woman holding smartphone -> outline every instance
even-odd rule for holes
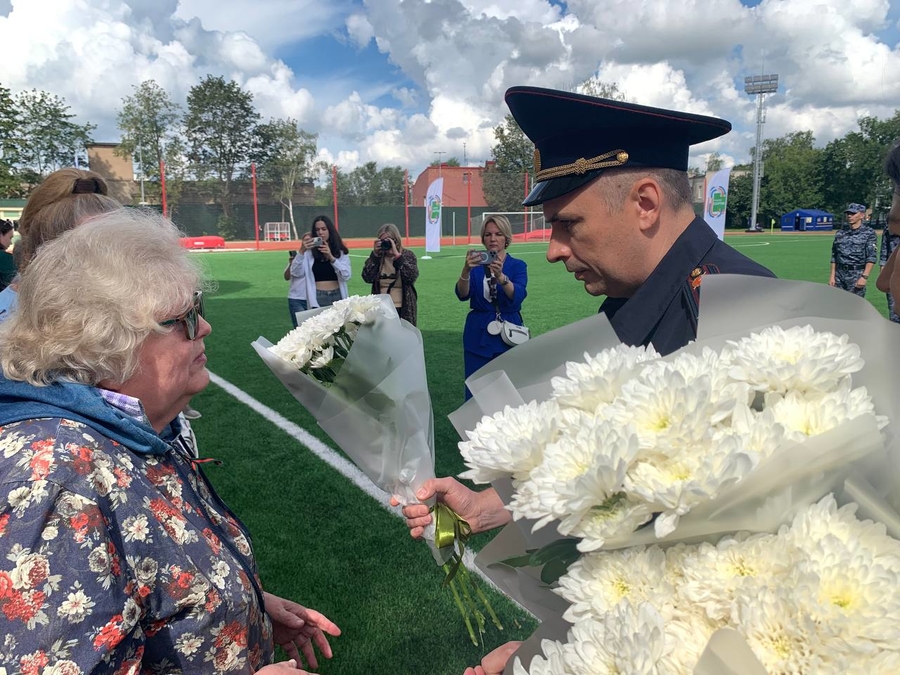
[[[415,326],[417,322],[417,293],[414,285],[419,273],[416,256],[411,250],[403,248],[399,230],[394,224],[386,223],[379,228],[372,250],[363,268],[362,280],[372,285],[372,294],[389,294],[400,317]]]
[[[481,233],[484,250],[473,250],[468,252],[461,273],[455,285],[455,294],[460,301],[469,302],[470,307],[463,332],[464,362],[464,375],[466,379],[497,356],[510,349],[498,333],[488,332],[489,324],[498,319],[519,325],[523,323],[521,312],[522,303],[527,295],[527,266],[525,262],[508,254],[508,248],[512,242],[512,230],[508,218],[496,214],[483,223]],[[472,396],[467,385],[464,392],[466,401]]]
[[[292,325],[297,327],[296,312],[319,307],[331,306],[335,301],[348,297],[347,282],[351,275],[351,264],[348,250],[330,219],[326,215],[315,216],[310,232],[303,235],[300,253],[291,257],[289,263],[284,272],[284,278],[291,283],[288,298]]]

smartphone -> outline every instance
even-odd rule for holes
[[[297,251],[295,250],[291,250],[287,253],[289,253],[289,259],[292,259],[296,257],[297,253]]]
[[[317,248],[323,245],[323,239],[320,237],[312,237],[308,245],[309,248]]]

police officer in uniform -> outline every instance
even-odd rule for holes
[[[549,262],[562,262],[591,295],[606,297],[599,310],[607,315],[620,341],[629,345],[651,345],[662,354],[672,353],[696,337],[701,282],[705,275],[722,273],[773,276],[771,272],[720,241],[708,224],[694,214],[688,171],[689,146],[721,136],[732,128],[725,120],[534,87],[514,87],[506,92],[506,103],[520,127],[535,145],[536,183],[523,205],[540,206],[553,229],[547,255]],[[423,499],[436,495],[469,522],[474,533],[506,524],[511,517],[492,488],[475,493],[450,477],[426,482],[418,496]],[[431,519],[426,506],[413,505],[403,508],[412,536],[419,536]],[[507,659],[513,644],[487,656],[483,663]]]
[[[872,228],[862,224],[866,207],[858,203],[850,203],[844,212],[850,227],[836,232],[832,247],[831,266],[829,285],[853,292],[861,297],[865,297],[868,278],[876,261],[877,236]]]
[[[773,276],[771,272],[724,244],[707,224],[693,213],[690,184],[686,173],[690,146],[725,134],[732,128],[728,121],[547,89],[515,86],[506,93],[506,101],[517,122],[535,145],[536,183],[524,203],[530,206],[542,204],[546,221],[552,222],[552,234],[547,256],[551,262],[560,262],[583,283],[588,294],[607,296],[600,309],[607,315],[619,338],[628,345],[649,345],[665,355],[682,347],[696,337],[700,283],[705,275],[722,273]],[[465,519],[468,513],[474,533],[505,524],[510,516],[491,489],[476,493],[449,478],[426,482],[426,489],[437,493]],[[430,520],[426,506],[415,505],[403,509],[415,537]]]
[[[519,126],[535,145],[536,184],[523,204],[527,206],[543,205],[545,220],[553,225],[547,257],[550,262],[563,262],[592,295],[607,297],[599,310],[607,315],[620,340],[629,345],[651,345],[663,355],[675,351],[696,337],[700,283],[704,275],[721,273],[773,276],[771,272],[723,243],[705,222],[694,214],[688,173],[689,146],[727,134],[732,125],[725,120],[534,87],[514,87],[506,93],[506,101]]]

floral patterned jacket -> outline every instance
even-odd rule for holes
[[[247,530],[217,496],[190,457],[176,446],[161,454],[134,452],[81,423],[57,418],[17,421],[0,427],[0,673],[34,675],[89,673],[251,673],[272,662],[273,640]]]

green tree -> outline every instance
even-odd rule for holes
[[[764,168],[764,175],[760,187],[760,213],[766,216],[757,220],[761,224],[767,223],[769,217],[783,214],[798,208],[823,208],[822,150],[815,147],[813,134],[809,131],[800,131],[788,134],[779,138],[765,140],[762,149],[762,161]]]
[[[732,170],[727,200],[726,223],[726,228],[746,228],[748,222],[751,215],[752,193],[752,166],[737,166]]]
[[[718,152],[713,152],[707,157],[706,173],[715,172],[720,170],[724,167],[724,163],[721,157]]]
[[[404,204],[405,173],[401,166],[386,167],[379,170],[376,162],[371,161],[347,173],[338,170],[338,201],[341,206],[397,206]],[[330,184],[317,188],[317,205],[333,205],[332,188]]]
[[[299,239],[294,217],[293,204],[294,192],[298,183],[309,182],[321,171],[327,167],[315,159],[317,151],[317,135],[305,131],[299,128],[296,121],[292,119],[273,120],[266,124],[262,124],[257,127],[257,149],[255,156],[261,176],[275,184],[274,195],[287,210],[295,239]]]
[[[627,101],[626,97],[620,90],[617,83],[613,82],[605,82],[597,76],[592,76],[586,80],[576,88],[576,92],[585,95],[592,96],[614,100]]]
[[[333,205],[333,189],[330,178],[330,173],[328,182],[322,185],[316,185],[314,189],[315,193],[315,206],[328,206]]]
[[[9,89],[0,85],[0,198],[18,198],[24,196],[21,181],[14,165],[16,153],[17,131],[19,122],[15,103]]]
[[[432,167],[438,167],[439,163],[443,166],[456,167],[460,167],[461,165],[459,159],[456,157],[450,157],[445,161],[441,161],[437,160],[433,161],[430,165]]]
[[[135,158],[139,163],[142,176],[155,180],[159,179],[161,162],[174,166],[183,158],[184,148],[181,139],[181,127],[182,110],[154,80],[147,80],[134,88],[134,94],[123,99],[121,109],[117,114],[117,122],[122,135],[116,154]]]
[[[96,127],[89,123],[79,125],[73,121],[75,117],[63,98],[43,91],[34,89],[17,94],[14,100],[18,118],[15,136],[14,162],[21,168],[31,169],[39,180],[56,169],[73,164],[77,153],[84,152],[86,146],[91,143],[91,134]]]
[[[900,109],[893,116],[885,120],[869,117],[859,119],[859,131],[854,131],[827,144],[823,152],[823,167],[825,207],[839,214],[848,202],[861,202],[871,207],[877,216],[890,207],[892,187],[882,168],[884,158],[900,134]]]
[[[225,231],[223,235],[233,232],[231,200],[233,181],[237,172],[249,164],[256,137],[255,130],[261,115],[254,108],[252,94],[245,91],[234,81],[225,82],[224,78],[209,76],[190,89],[187,99],[187,112],[184,119],[184,130],[192,172],[201,180],[212,176],[218,184],[218,191],[223,214],[220,224]]]
[[[486,201],[494,209],[501,211],[521,211],[524,192],[525,173],[533,171],[534,157],[534,146],[521,129],[511,114],[508,114],[500,125],[494,128],[495,145],[491,148],[493,163],[483,172],[483,189]]]

